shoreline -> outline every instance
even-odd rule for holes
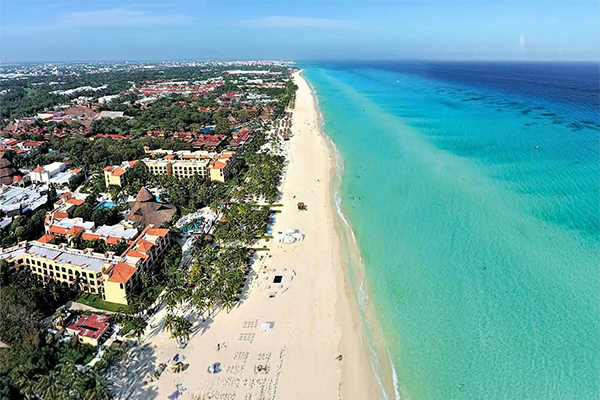
[[[319,114],[315,99],[307,81],[296,72],[294,79],[298,86],[296,105],[292,115],[292,136],[289,142],[287,165],[282,186],[281,207],[273,225],[274,234],[294,227],[305,235],[304,240],[286,244],[273,239],[266,242],[268,250],[257,255],[242,300],[229,312],[222,309],[205,321],[192,309],[181,306],[177,313],[193,323],[192,334],[186,347],[182,350],[163,327],[166,312],[164,308],[155,314],[149,322],[151,329],[143,338],[142,345],[135,347],[124,362],[110,371],[109,383],[115,398],[164,398],[172,394],[177,387],[185,388],[179,400],[191,399],[195,396],[208,399],[242,400],[311,399],[375,400],[383,397],[374,369],[357,302],[346,262],[348,258],[333,194],[337,175],[336,155],[319,127]],[[187,364],[179,374],[170,370],[171,361],[176,354]],[[155,380],[149,381],[148,376],[163,362],[170,366]],[[217,362],[221,364],[223,370],[217,374],[207,373],[207,367]],[[308,211],[299,211],[296,204],[301,201],[307,203]]]
[[[391,360],[385,341],[382,328],[370,299],[369,283],[367,278],[358,240],[353,230],[342,202],[341,187],[344,168],[344,160],[332,139],[326,133],[324,117],[320,108],[316,91],[308,79],[302,76],[303,69],[298,73],[308,86],[313,100],[313,104],[318,115],[318,128],[320,134],[325,141],[332,159],[330,175],[330,196],[334,225],[340,247],[339,251],[342,265],[342,274],[345,285],[345,294],[349,303],[354,323],[358,325],[361,341],[361,345],[372,365],[374,377],[377,382],[379,392],[377,397],[388,400],[400,398],[397,375]]]

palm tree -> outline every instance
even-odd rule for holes
[[[173,311],[176,307],[180,301],[181,297],[181,292],[180,287],[173,282],[169,282],[165,288],[165,291],[163,295],[163,299],[166,303],[169,311]]]
[[[61,308],[55,313],[55,317],[57,321],[58,326],[62,328],[64,328],[65,322],[66,313],[63,308]]]
[[[133,326],[131,331],[136,337],[139,343],[145,331],[148,324],[146,320],[143,316],[139,315],[133,318]]]
[[[56,369],[47,374],[40,377],[34,387],[34,390],[37,394],[46,399],[56,399],[64,397],[63,392],[62,394],[63,388],[59,381],[59,375]]]
[[[175,329],[172,333],[172,337],[175,337],[179,342],[182,338],[188,340],[191,333],[192,323],[184,317],[180,316],[175,317],[176,322],[175,323]]]
[[[163,328],[170,332],[174,331],[177,325],[176,318],[173,314],[167,313],[164,319],[163,324]]]
[[[192,301],[195,306],[195,307],[202,317],[204,320],[203,314],[206,308],[207,294],[204,287],[197,287],[193,293],[192,300]]]
[[[17,377],[15,381],[20,393],[28,399],[34,398],[35,396],[34,383],[30,376],[25,372],[21,372],[16,375]],[[13,371],[16,372],[18,371]]]

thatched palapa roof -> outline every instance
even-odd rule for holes
[[[15,176],[20,177],[23,175],[17,169],[13,167],[12,162],[8,158],[5,152],[0,152],[0,185],[9,185],[13,183]]]
[[[136,197],[136,201],[131,204],[131,210],[127,218],[132,221],[137,222],[144,226],[150,225],[151,224],[158,227],[171,220],[176,212],[176,207],[172,205],[157,202],[155,197],[147,188],[142,187]]]

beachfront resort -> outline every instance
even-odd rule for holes
[[[0,322],[0,356],[20,360],[23,343],[34,351],[64,351],[68,342],[77,344],[67,364],[79,368],[77,390],[116,399],[137,398],[287,398],[298,389],[294,370],[304,370],[327,353],[333,380],[340,379],[339,336],[325,340],[326,350],[306,353],[308,343],[293,337],[295,312],[304,320],[314,319],[312,305],[292,310],[312,297],[334,305],[331,289],[334,278],[321,271],[324,284],[311,284],[318,264],[329,263],[331,237],[316,230],[317,222],[331,219],[327,190],[315,190],[315,178],[325,179],[328,163],[311,157],[329,157],[318,131],[308,88],[291,65],[276,63],[205,64],[204,68],[171,67],[191,75],[180,82],[158,73],[152,82],[144,81],[110,94],[111,82],[126,78],[108,75],[107,84],[60,92],[65,102],[31,116],[18,116],[2,128],[3,185],[0,194],[3,210],[0,267],[2,300],[20,292],[38,298],[37,303],[4,302]],[[27,386],[18,386],[9,377],[3,390],[18,394],[25,389],[39,397],[53,398],[52,389],[35,375]],[[312,389],[314,394],[340,390],[338,384]],[[329,318],[318,323],[329,332],[339,320]],[[300,109],[296,109],[298,83],[304,100]],[[24,329],[14,332],[5,324],[18,324]],[[26,317],[16,311],[30,309]],[[339,318],[349,318],[346,308]]]

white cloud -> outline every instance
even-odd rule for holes
[[[523,34],[521,34],[519,38],[519,43],[521,51],[525,51],[525,35]]]
[[[70,27],[74,26],[83,27],[117,27],[121,26],[126,27],[154,26],[179,24],[188,21],[186,16],[178,14],[151,14],[145,11],[140,11],[121,8],[99,10],[80,12],[73,12],[65,14],[59,20],[60,25],[64,27]]]
[[[262,27],[280,27],[291,28],[302,27],[325,28],[329,28],[346,27],[352,25],[350,21],[334,19],[318,18],[293,17],[289,16],[270,16],[268,17],[254,19],[247,21],[252,25]]]

